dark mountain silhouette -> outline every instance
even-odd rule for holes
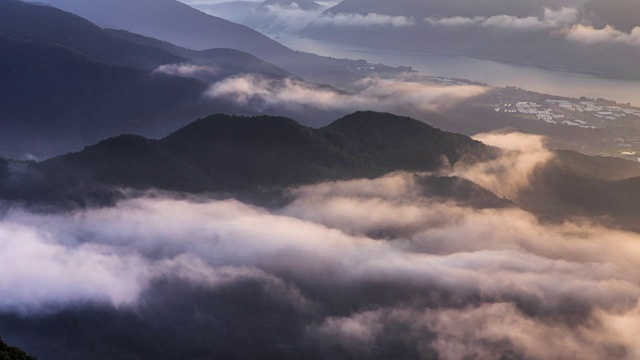
[[[95,195],[98,202],[114,188],[159,189],[193,192],[239,192],[261,188],[278,188],[321,181],[380,176],[397,170],[416,171],[429,171],[437,169],[445,156],[450,163],[492,151],[482,144],[465,136],[444,132],[416,120],[383,113],[359,112],[345,117],[324,128],[316,129],[303,126],[290,119],[279,117],[246,117],[215,115],[197,121],[160,140],[152,140],[133,135],[123,135],[100,142],[77,153],[68,154],[39,163],[24,163],[17,172],[20,182],[3,181],[5,197],[35,201],[68,201],[81,203]]]
[[[463,135],[445,132],[413,119],[384,113],[356,112],[319,129],[310,128],[284,117],[261,116],[253,117],[214,115],[196,121],[159,140],[154,140],[136,135],[123,135],[107,139],[76,153],[72,153],[37,163],[9,161],[0,162],[0,194],[6,199],[66,207],[102,205],[109,204],[121,196],[121,189],[147,190],[154,189],[192,193],[212,193],[254,197],[266,196],[255,201],[279,201],[280,190],[292,186],[335,180],[378,177],[394,171],[426,172],[436,170],[446,161],[453,165],[460,161],[473,162],[496,157],[499,151]],[[534,173],[530,187],[524,190],[513,200],[515,204],[538,215],[542,220],[556,222],[578,216],[596,216],[611,224],[634,230],[640,230],[637,226],[640,209],[640,164],[626,160],[588,156],[570,151],[556,151],[556,157]],[[463,179],[428,177],[424,184],[429,196],[453,199],[480,207],[503,206],[505,202],[476,185]]]
[[[0,32],[13,39],[56,44],[73,50],[105,63],[114,64],[153,70],[162,65],[174,63],[195,62],[199,64],[216,65],[222,66],[227,74],[242,72],[270,73],[285,76],[291,76],[286,71],[244,52],[231,49],[214,48],[201,51],[192,50],[163,41],[122,30],[104,29],[81,17],[50,6],[26,3],[18,0],[7,0],[0,3]]]
[[[176,0],[95,0],[91,1],[65,0],[45,0],[44,2],[76,14],[104,27],[125,30],[165,41],[191,49],[200,50],[215,48],[229,48],[247,52],[299,76],[312,80],[320,79],[329,72],[338,73],[345,72],[349,64],[343,61],[295,51],[248,27],[206,14]]]
[[[17,40],[27,40],[37,42],[45,42],[60,45],[107,63],[150,69],[154,69],[163,64],[181,62],[185,59],[158,48],[150,46],[144,46],[111,36],[99,27],[88,21],[78,16],[53,7],[27,3],[19,0],[3,0],[0,4],[0,32]]]
[[[416,120],[380,113],[360,112],[345,117],[324,128],[314,129],[303,126],[290,119],[270,116],[246,117],[215,115],[197,121],[160,140],[151,140],[137,135],[123,135],[102,141],[79,152],[65,155],[39,163],[24,163],[19,172],[24,178],[16,184],[4,181],[4,195],[15,199],[24,198],[30,200],[74,200],[113,187],[144,189],[154,188],[192,192],[237,192],[263,187],[279,187],[311,183],[320,181],[380,176],[397,170],[420,171],[434,170],[441,164],[443,155],[453,164],[465,157],[481,156],[488,151],[484,145],[465,136],[444,132]]]
[[[274,75],[277,77],[292,77],[294,76],[285,70],[260,59],[248,53],[233,49],[222,48],[218,48],[203,50],[192,50],[163,41],[122,30],[105,29],[104,31],[112,36],[121,38],[131,42],[146,46],[163,49],[182,58],[186,59],[189,63],[219,67],[221,72],[216,75],[221,78],[240,73],[258,73],[264,75]]]
[[[37,359],[28,355],[23,351],[18,348],[10,346],[0,339],[0,359],[5,360],[35,360]]]
[[[149,131],[156,126],[159,131],[187,113],[194,114],[194,107],[205,87],[194,79],[182,78],[159,74],[152,74],[144,70],[103,63],[67,48],[47,43],[16,40],[0,35],[0,135],[0,149],[3,153],[18,156],[28,153],[40,156],[68,151],[106,136],[127,131]]]
[[[285,77],[293,76],[284,70],[241,51],[230,49],[191,50],[158,40],[123,31],[105,30],[78,16],[46,5],[31,4],[15,0],[0,1],[0,156],[19,158],[27,156],[48,157],[76,150],[110,136],[125,133],[137,133],[152,137],[159,136],[183,126],[194,118],[215,112],[234,112],[251,113],[251,109],[237,109],[233,104],[214,101],[203,97],[208,83],[237,74],[256,73],[266,77]],[[206,67],[204,71],[182,74],[179,66],[193,64]],[[166,71],[151,71],[162,65],[170,65]]]
[[[43,2],[74,13],[104,27],[126,30],[166,41],[193,49],[201,50],[211,48],[236,48],[264,58],[263,55],[276,55],[292,52],[284,46],[249,28],[226,20],[208,15],[176,0],[95,0],[90,2],[71,0],[47,0]]]

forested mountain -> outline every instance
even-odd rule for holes
[[[34,201],[82,201],[83,197],[108,195],[113,188],[158,189],[192,192],[237,192],[260,188],[278,188],[321,181],[381,176],[392,171],[433,171],[441,165],[444,157],[454,164],[464,158],[488,156],[491,151],[480,143],[462,135],[443,132],[416,120],[382,113],[360,112],[348,116],[320,129],[305,127],[290,119],[278,117],[243,117],[215,115],[197,121],[160,140],[153,140],[134,135],[124,135],[108,139],[77,153],[69,154],[38,163],[26,163],[16,165],[21,180],[15,183],[10,175],[3,183],[4,197]]]
[[[0,105],[0,123],[3,130],[0,136],[0,147],[3,153],[21,157],[26,153],[38,156],[63,152],[102,138],[106,135],[120,133],[124,131],[143,131],[155,127],[161,128],[187,113],[193,113],[192,107],[206,87],[193,79],[175,77],[163,74],[151,74],[143,70],[107,64],[66,48],[49,43],[16,40],[0,35]]]
[[[265,192],[277,197],[279,189],[324,181],[378,177],[394,171],[424,172],[435,171],[442,166],[454,166],[460,161],[471,164],[500,156],[498,151],[463,135],[441,131],[417,120],[383,113],[359,112],[347,116],[319,129],[308,128],[288,118],[267,116],[247,117],[214,115],[198,120],[159,140],[154,140],[136,135],[123,135],[107,139],[80,151],[39,162],[4,162],[1,195],[6,199],[66,207],[87,206],[110,204],[121,196],[121,189],[149,190],[158,189],[191,193],[244,194]],[[530,186],[522,190],[513,200],[516,205],[553,222],[578,216],[610,216],[613,223],[631,229],[636,229],[640,201],[636,195],[640,189],[640,164],[626,160],[588,156],[569,151],[555,151],[553,159],[532,174]],[[448,188],[460,180],[443,178],[439,180],[430,179],[443,193],[436,191],[433,195],[457,196]],[[457,200],[468,201],[476,191],[468,192]]]
[[[0,2],[0,129],[0,154],[15,158],[52,156],[77,149],[110,136],[131,132],[154,136],[174,130],[193,118],[214,112],[233,111],[233,106],[202,97],[209,83],[236,74],[252,73],[267,77],[291,77],[286,71],[241,51],[230,49],[214,49],[194,51],[168,43],[123,31],[105,30],[78,16],[52,7],[28,3],[16,0],[8,0]],[[196,70],[189,72],[181,72],[183,68]]]
[[[18,0],[5,0],[0,3],[0,33],[17,40],[25,40],[35,42],[45,42],[63,46],[101,61],[107,63],[137,67],[152,70],[163,64],[180,62],[185,59],[161,49],[149,46],[144,46],[111,36],[98,26],[83,18],[50,6],[45,6],[32,4]]]
[[[28,355],[23,351],[18,348],[10,346],[0,339],[0,359],[5,360],[35,360],[37,359]]]

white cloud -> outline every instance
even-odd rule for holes
[[[554,10],[547,8],[544,9],[544,14],[542,18],[532,17],[519,17],[508,15],[496,15],[489,17],[464,17],[434,18],[430,17],[423,20],[430,25],[451,26],[477,26],[517,30],[535,30],[559,28],[575,24],[578,20],[578,9],[565,7],[558,10]]]
[[[616,29],[608,25],[601,29],[597,29],[591,26],[576,24],[566,31],[566,38],[569,40],[589,45],[600,44],[625,44],[635,46],[640,46],[640,27],[635,27],[629,34]]]
[[[336,317],[327,319],[324,323],[314,329],[318,334],[333,338],[348,348],[365,349],[375,345],[376,339],[392,336],[399,337],[405,342],[414,343],[423,356],[428,356],[430,347],[434,348],[442,359],[465,359],[469,358],[492,359],[501,358],[508,352],[520,354],[525,358],[535,360],[558,359],[573,359],[596,360],[610,358],[634,360],[638,353],[638,347],[628,334],[633,334],[640,324],[639,317],[631,312],[618,316],[627,327],[605,334],[585,324],[570,326],[559,321],[549,320],[541,321],[528,316],[511,304],[507,303],[495,303],[456,309],[441,310],[437,309],[418,310],[405,307],[374,310],[358,313],[348,317]],[[609,327],[611,320],[606,317],[598,317],[598,321],[602,321]],[[438,334],[434,341],[429,334]]]
[[[474,135],[475,139],[489,145],[504,149],[502,156],[495,159],[470,165],[461,163],[456,166],[451,174],[468,179],[480,185],[498,195],[506,197],[512,200],[517,200],[519,191],[529,186],[531,176],[535,170],[549,161],[554,155],[544,147],[542,136],[525,134],[513,132],[514,133],[489,133]]]
[[[544,22],[550,26],[555,27],[559,27],[570,26],[577,23],[579,20],[579,12],[576,8],[564,7],[559,10],[553,10],[545,7],[544,14]]]
[[[296,109],[308,107],[324,110],[337,110],[352,111],[364,109],[387,111],[409,107],[413,109],[434,110],[445,108],[471,97],[480,95],[488,91],[488,87],[472,85],[458,85],[450,86],[400,80],[393,80],[378,78],[365,78],[352,83],[344,87],[349,91],[341,91],[331,88],[308,83],[293,79],[270,79],[257,75],[252,74],[231,77],[214,84],[207,90],[207,95],[212,98],[226,99],[240,105],[251,104],[263,109],[276,106],[282,106]]]
[[[335,14],[329,13],[325,13],[312,22],[313,24],[322,25],[329,25],[345,27],[372,26],[403,27],[415,25],[416,22],[414,18],[403,16],[392,16],[374,13],[370,13],[365,15],[353,13],[339,13]]]
[[[640,46],[640,26],[633,29],[628,33],[619,30],[610,25],[598,29],[589,24],[588,19],[582,19],[579,9],[571,7],[564,7],[558,10],[545,8],[543,18],[527,17],[522,18],[508,15],[497,15],[489,17],[459,17],[437,18],[429,17],[424,19],[425,23],[436,26],[461,27],[477,26],[516,30],[554,30],[558,34],[563,35],[568,40],[588,45],[601,44],[623,44],[635,46]]]
[[[429,17],[424,19],[425,22],[433,25],[454,26],[463,26],[478,25],[485,21],[487,17],[474,17],[472,18],[468,17],[456,16],[455,17],[437,18]]]
[[[482,26],[489,27],[499,28],[504,29],[527,30],[535,30],[547,28],[547,24],[535,17],[529,17],[521,18],[513,16],[503,15],[496,15],[498,16],[493,16],[486,19],[481,23]]]
[[[162,65],[155,69],[153,73],[160,73],[174,76],[187,77],[206,80],[211,78],[211,77],[219,74],[223,70],[219,67],[215,66],[207,66],[197,65],[186,63],[181,64],[168,64]]]

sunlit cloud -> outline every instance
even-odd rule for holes
[[[216,66],[207,66],[186,63],[182,64],[169,64],[163,65],[154,70],[154,73],[160,73],[175,76],[196,78],[197,79],[208,80],[215,76],[219,74],[223,71],[220,67]]]
[[[608,25],[601,29],[597,29],[591,26],[577,24],[566,31],[566,38],[569,40],[589,45],[600,44],[625,44],[635,46],[640,46],[640,27],[636,27],[629,33],[623,32]]]
[[[452,106],[463,100],[480,95],[488,91],[489,87],[473,85],[458,85],[448,86],[408,81],[377,78],[364,78],[345,86],[345,91],[339,91],[333,88],[308,83],[293,79],[270,79],[257,75],[252,74],[232,77],[223,80],[212,85],[207,92],[208,97],[219,99],[225,99],[240,105],[252,104],[263,109],[276,106],[283,106],[287,108],[297,108],[310,107],[323,110],[335,110],[352,111],[366,109],[387,111],[404,107],[425,110],[437,110]]]
[[[435,25],[456,27],[465,26],[476,26],[489,27],[501,29],[524,30],[535,30],[559,28],[575,24],[579,20],[578,9],[566,7],[558,10],[554,10],[547,8],[544,9],[544,14],[542,18],[532,17],[518,17],[510,15],[496,15],[488,17],[479,16],[475,17],[463,17],[459,16],[444,18],[436,18],[430,17],[423,19],[427,24]]]
[[[412,17],[383,15],[383,14],[370,13],[365,15],[352,13],[339,13],[335,14],[331,13],[326,13],[314,20],[312,24],[317,25],[330,25],[344,27],[373,26],[402,27],[411,26],[416,24],[416,20]]]
[[[495,159],[469,165],[462,163],[457,165],[451,174],[468,179],[501,196],[516,200],[520,191],[528,187],[532,173],[548,162],[554,155],[545,147],[541,136],[518,133],[496,133],[475,134],[474,138],[486,144],[503,149],[502,156]]]

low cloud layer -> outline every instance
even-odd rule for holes
[[[598,44],[624,44],[636,46],[640,46],[640,27],[636,27],[629,33],[624,32],[616,29],[611,26],[607,26],[601,29],[597,29],[593,27],[580,24],[576,24],[567,31],[566,35],[567,39],[589,45]]]
[[[318,25],[351,26],[377,26],[400,27],[418,26],[424,24],[441,28],[477,28],[494,29],[500,31],[546,31],[552,36],[587,45],[602,44],[636,46],[640,46],[640,26],[634,28],[630,31],[626,32],[609,25],[598,27],[593,26],[594,20],[598,20],[598,16],[586,11],[576,4],[573,8],[568,6],[556,9],[546,8],[541,9],[542,15],[521,17],[504,14],[498,14],[490,16],[475,16],[427,17],[421,20],[417,20],[412,17],[383,15],[374,13],[366,15],[351,13],[327,14],[315,20],[313,24]]]
[[[347,91],[339,91],[333,88],[320,86],[293,79],[270,79],[257,75],[252,74],[231,77],[214,84],[207,90],[207,95],[212,98],[227,100],[242,106],[251,104],[264,110],[273,107],[280,106],[291,109],[299,109],[310,107],[322,110],[333,110],[352,111],[364,108],[374,110],[391,111],[405,107],[421,110],[436,110],[448,107],[466,99],[483,94],[488,91],[488,87],[472,85],[455,85],[451,86],[439,85],[401,79],[395,80],[376,78],[367,78],[359,80],[346,86]]]
[[[154,73],[160,73],[174,76],[187,77],[208,81],[220,74],[223,70],[217,66],[210,66],[196,65],[188,63],[184,63],[182,64],[169,64],[163,65],[154,70]]]
[[[531,16],[522,18],[509,15],[496,15],[489,17],[480,16],[471,18],[467,17],[433,18],[424,18],[425,22],[432,25],[451,26],[476,26],[491,27],[501,29],[524,30],[536,30],[557,28],[575,24],[579,18],[579,13],[577,9],[573,8],[563,8],[559,10],[553,10],[545,7],[543,17],[541,18]]]
[[[503,196],[512,200],[517,200],[520,191],[527,188],[530,182],[530,178],[534,171],[548,162],[554,156],[545,146],[541,136],[513,132],[509,133],[496,132],[475,135],[474,138],[486,144],[502,149],[502,156],[495,159],[470,165],[458,164],[453,170],[452,174],[472,181],[500,196]]]
[[[156,194],[122,201],[114,207],[55,214],[35,213],[16,207],[7,210],[0,224],[1,243],[0,312],[40,313],[89,302],[135,309],[145,291],[162,279],[194,284],[214,291],[249,279],[262,284],[268,294],[304,312],[306,342],[340,348],[356,357],[370,357],[390,343],[404,344],[420,357],[438,356],[443,359],[522,357],[530,359],[635,359],[640,352],[635,335],[640,327],[640,234],[610,229],[586,220],[551,225],[541,223],[532,215],[518,208],[475,209],[445,199],[426,197],[425,174],[395,173],[381,178],[322,183],[289,190],[290,203],[274,210],[248,205],[235,200],[214,200],[200,197],[180,198]],[[521,188],[529,168],[545,162],[539,138],[515,134],[488,134],[477,137],[508,149],[499,164],[460,170],[458,174],[494,186],[500,180]],[[529,164],[520,167],[512,160],[515,155]],[[526,160],[528,150],[536,160]]]
[[[597,28],[591,25],[592,19],[582,11],[577,8],[565,7],[558,10],[546,8],[542,17],[519,17],[507,15],[496,15],[488,17],[461,17],[437,18],[429,17],[424,19],[425,23],[435,26],[448,27],[463,27],[476,26],[508,30],[530,31],[541,30],[553,31],[553,35],[563,37],[567,40],[587,45],[602,44],[622,44],[634,46],[640,46],[640,26],[633,29],[628,33],[607,25],[601,28]]]
[[[365,15],[352,13],[340,13],[334,14],[330,13],[326,13],[313,21],[312,25],[329,25],[343,27],[371,26],[380,27],[402,27],[415,25],[416,21],[415,18],[403,16],[393,16],[381,14],[371,13]]]

